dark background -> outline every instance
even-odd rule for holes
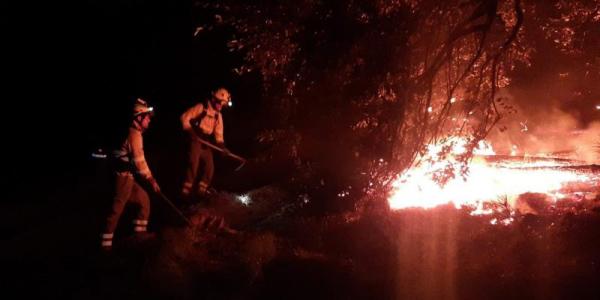
[[[146,137],[147,154],[152,168],[159,179],[168,179],[164,184],[178,185],[175,175],[186,152],[178,118],[186,108],[203,99],[213,89],[220,86],[228,87],[233,94],[234,107],[224,111],[226,142],[234,152],[251,157],[261,150],[254,141],[255,134],[270,121],[258,117],[261,110],[262,82],[257,72],[235,77],[231,70],[242,62],[241,54],[229,52],[225,43],[231,36],[231,28],[219,27],[194,37],[195,28],[214,18],[190,1],[143,0],[87,0],[87,1],[31,2],[12,1],[4,4],[3,33],[2,47],[4,51],[2,90],[3,166],[7,178],[8,200],[29,201],[44,197],[44,193],[62,184],[68,178],[77,177],[85,171],[90,171],[90,153],[99,147],[106,148],[121,136],[119,132],[128,125],[131,106],[136,97],[142,97],[155,106],[157,114]],[[520,131],[519,122],[529,119],[529,127],[546,127],[549,112],[555,109],[563,111],[577,119],[582,130],[600,118],[600,111],[594,109],[600,102],[600,87],[593,82],[594,76],[583,78],[585,58],[596,54],[588,53],[577,58],[560,53],[537,30],[531,19],[525,19],[525,29],[534,40],[535,49],[529,66],[516,66],[510,90],[520,114],[515,120],[514,130]],[[224,182],[223,176],[217,176],[217,182]],[[560,79],[560,73],[570,75]],[[315,130],[319,134],[327,130]],[[24,195],[33,192],[38,195]]]
[[[3,120],[5,131],[4,156],[5,174],[9,174],[9,200],[23,201],[43,198],[45,193],[91,169],[90,153],[98,148],[108,149],[128,124],[131,107],[136,97],[142,97],[155,107],[157,113],[146,136],[147,155],[152,169],[174,169],[180,162],[186,152],[178,116],[190,106],[204,99],[210,91],[223,85],[232,92],[234,108],[224,110],[226,142],[233,151],[245,155],[253,151],[247,145],[251,142],[257,123],[252,121],[252,115],[256,113],[260,99],[260,84],[255,74],[233,77],[231,70],[242,58],[229,53],[226,48],[227,29],[218,29],[194,39],[193,34],[197,22],[203,22],[201,14],[192,20],[193,8],[190,1],[76,1],[44,3],[8,4],[7,38],[3,44],[8,51],[6,57]],[[162,168],[158,167],[154,158],[168,156],[161,161]]]

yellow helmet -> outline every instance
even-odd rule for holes
[[[136,117],[140,115],[147,114],[153,114],[153,107],[149,107],[146,102],[142,99],[141,98],[137,98],[133,110],[133,117]]]
[[[222,102],[226,102],[229,106],[231,102],[231,96],[227,89],[223,88],[220,88],[218,89],[212,93],[212,96],[216,99]]]

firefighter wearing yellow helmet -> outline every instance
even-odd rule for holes
[[[231,97],[229,91],[224,88],[220,88],[212,92],[210,99],[206,101],[199,103],[185,111],[180,118],[184,130],[190,134],[190,139],[188,155],[188,164],[182,190],[182,195],[186,200],[191,196],[197,196],[202,197],[206,195],[212,180],[214,172],[213,154],[212,150],[200,142],[200,140],[209,141],[213,138],[218,146],[228,153],[224,143],[223,128],[223,119],[221,113],[222,108],[227,105],[231,106]]]
[[[126,139],[117,150],[113,151],[113,156],[116,176],[115,177],[115,195],[113,201],[112,207],[106,220],[106,224],[102,236],[102,247],[109,250],[112,246],[112,239],[120,217],[127,203],[130,202],[137,204],[139,208],[136,219],[132,221],[135,233],[145,233],[147,228],[150,211],[150,201],[148,193],[145,186],[155,192],[160,192],[160,188],[153,176],[146,161],[143,148],[143,133],[148,129],[150,121],[153,115],[153,108],[148,106],[144,100],[138,98],[135,102],[132,115],[133,119]]]

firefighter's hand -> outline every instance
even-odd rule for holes
[[[151,180],[150,178],[150,184],[152,188],[155,193],[160,193],[161,191],[160,187],[157,182],[153,177]]]

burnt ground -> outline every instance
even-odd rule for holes
[[[366,210],[360,214],[350,213],[316,217],[304,214],[302,204],[294,206],[284,205],[291,196],[273,187],[258,189],[253,192],[253,202],[246,206],[234,200],[232,195],[222,194],[208,205],[188,208],[188,213],[195,223],[201,216],[224,217],[230,227],[240,230],[238,234],[226,234],[208,221],[193,227],[186,226],[158,199],[153,200],[152,230],[157,237],[140,241],[132,237],[127,221],[132,218],[129,210],[123,217],[112,254],[101,253],[98,248],[100,227],[104,209],[110,201],[110,192],[105,179],[87,173],[87,176],[65,175],[46,197],[35,202],[22,201],[35,191],[27,191],[22,198],[2,204],[2,266],[4,291],[22,298],[28,297],[90,299],[298,299],[302,298],[359,299],[600,299],[600,211],[575,206],[546,214],[518,216],[508,225],[491,225],[492,216],[471,216],[468,211],[445,207],[428,210],[409,210],[398,212]]]

